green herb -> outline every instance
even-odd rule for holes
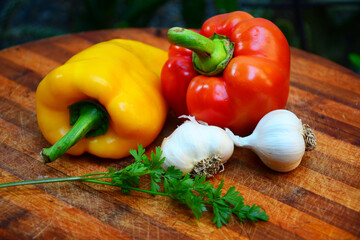
[[[45,179],[29,180],[0,184],[0,188],[23,185],[55,182],[72,181],[80,181],[108,185],[121,188],[122,192],[128,194],[132,191],[138,191],[156,195],[166,196],[179,201],[189,207],[197,219],[201,219],[203,211],[207,211],[207,207],[211,207],[214,215],[213,222],[219,228],[227,224],[232,214],[236,215],[242,222],[246,219],[253,221],[263,220],[267,221],[269,218],[265,211],[262,211],[260,207],[255,205],[250,206],[244,204],[244,199],[234,186],[229,188],[227,192],[222,196],[222,190],[225,181],[222,180],[219,186],[216,188],[206,180],[205,174],[202,177],[196,176],[193,180],[188,173],[183,177],[183,173],[179,170],[172,166],[165,171],[161,166],[165,159],[161,158],[162,152],[160,147],[156,147],[155,153],[152,151],[149,159],[145,154],[145,149],[139,144],[138,151],[130,150],[131,155],[136,159],[134,163],[118,171],[110,167],[108,172],[87,174],[77,177],[51,178]],[[140,182],[140,177],[146,175],[151,177],[150,190],[139,188]],[[110,179],[110,181],[103,181],[106,179]]]

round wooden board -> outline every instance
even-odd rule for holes
[[[201,239],[351,239],[360,238],[360,77],[351,71],[323,58],[292,48],[291,85],[287,108],[315,129],[318,145],[315,151],[306,153],[300,166],[290,173],[277,173],[265,167],[255,154],[248,150],[237,148],[233,156],[225,166],[225,170],[210,180],[216,187],[224,179],[224,189],[234,186],[244,195],[246,205],[256,203],[266,210],[270,218],[269,222],[243,223],[233,217],[227,226],[217,229],[212,222],[212,212],[207,212],[199,222],[185,206],[164,197],[156,197],[134,192],[129,196],[112,187],[83,183],[58,183],[0,189],[0,239]],[[86,154],[79,157],[65,155],[51,164],[43,164],[39,155],[42,148],[49,145],[43,137],[36,123],[35,94],[37,85],[48,72],[59,66],[76,53],[96,43],[116,38],[134,39],[167,50],[166,29],[122,29],[88,32],[61,36],[25,44],[0,51],[0,153],[0,182],[55,177],[76,176],[94,172],[105,172],[109,166],[119,169],[132,163],[132,158],[116,160],[102,159]],[[162,139],[173,131],[180,122],[170,112],[165,127],[154,143],[146,148],[148,153],[161,143]],[[149,187],[149,181],[145,180],[144,188]]]

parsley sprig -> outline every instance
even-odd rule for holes
[[[33,184],[56,182],[73,181],[80,181],[94,183],[119,187],[123,193],[128,194],[132,191],[137,191],[157,195],[167,196],[184,204],[192,211],[196,218],[200,220],[202,213],[210,207],[213,212],[213,222],[219,228],[228,223],[232,214],[238,217],[242,223],[246,219],[253,221],[263,220],[267,221],[269,218],[265,211],[262,211],[260,207],[255,204],[251,206],[244,204],[244,199],[234,186],[230,187],[225,194],[222,194],[224,183],[223,179],[216,189],[214,185],[207,181],[205,175],[192,178],[187,173],[184,177],[182,172],[173,166],[168,167],[166,171],[161,167],[165,159],[161,157],[162,152],[160,147],[156,147],[155,152],[151,152],[150,159],[145,154],[145,150],[140,144],[137,150],[130,150],[130,153],[135,159],[134,163],[118,171],[113,168],[109,168],[108,172],[100,173],[93,173],[75,177],[53,178],[30,180],[0,184],[0,188],[14,186]],[[150,189],[139,188],[140,184],[140,180],[142,176],[150,176]],[[107,179],[111,181],[104,181]]]

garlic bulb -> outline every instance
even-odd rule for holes
[[[316,147],[315,136],[310,128],[306,125],[303,126],[301,120],[297,118],[297,116],[291,112],[286,110],[275,110],[265,115],[260,121],[251,135],[243,138],[235,135],[228,129],[226,130],[232,138],[236,146],[248,148],[254,151],[260,158],[265,165],[274,170],[281,172],[287,172],[293,170],[299,165],[304,154],[305,150],[311,150]]]
[[[161,145],[161,148],[163,152],[162,157],[165,157],[165,163],[161,166],[165,169],[172,165],[181,170],[184,174],[189,173],[193,176],[205,174],[207,177],[211,177],[223,168],[223,164],[232,156],[234,149],[234,144],[228,133],[224,130],[215,126],[209,126],[204,123],[201,124],[193,117],[181,116],[189,119],[181,125],[168,137],[164,139]]]

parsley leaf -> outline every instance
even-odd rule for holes
[[[132,149],[129,151],[132,156],[134,157],[136,163],[137,162],[141,162],[146,159],[147,159],[147,157],[145,154],[144,156],[145,150],[142,146],[143,145],[138,145],[138,151],[137,151],[133,149]]]
[[[150,176],[150,186],[152,191],[157,192],[160,190],[159,182],[160,184],[162,180],[162,177],[165,172],[161,167],[165,160],[165,158],[161,158],[162,152],[160,147],[156,148],[155,153],[151,151],[151,157],[150,159],[142,157],[144,166],[146,167],[148,171],[148,175]]]
[[[252,221],[256,221],[260,220],[267,221],[269,218],[265,211],[261,211],[261,209],[258,205],[257,207],[254,203],[251,207],[248,205],[244,205],[244,204],[239,202],[232,210],[233,215],[234,214],[243,222],[246,218]]]
[[[222,198],[226,201],[235,206],[237,204],[240,202],[243,203],[244,198],[243,197],[240,193],[241,192],[236,191],[236,188],[233,186],[229,188],[227,192]]]
[[[213,212],[214,214],[213,223],[215,223],[219,229],[224,224],[226,225],[230,219],[231,211],[230,207],[229,206],[224,200],[220,199],[213,203]]]

